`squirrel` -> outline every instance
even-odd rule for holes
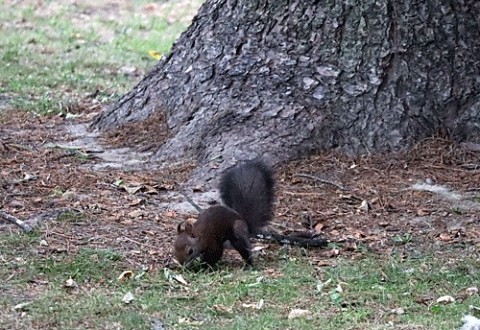
[[[219,186],[220,196],[224,205],[213,206],[201,212],[197,221],[193,224],[185,222],[178,225],[177,230],[178,235],[174,244],[174,253],[177,261],[183,265],[187,266],[199,256],[204,262],[211,267],[217,263],[222,257],[225,243],[229,241],[232,247],[237,250],[245,261],[247,266],[252,266],[253,262],[249,237],[257,233],[270,222],[273,216],[274,189],[275,183],[272,169],[260,160],[249,160],[240,163],[226,170],[221,177]]]

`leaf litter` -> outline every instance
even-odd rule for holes
[[[138,157],[138,150],[132,150],[131,145],[136,133],[134,127],[129,127],[130,134],[80,136],[71,130],[71,126],[86,125],[98,109],[85,104],[85,116],[67,118],[63,116],[42,117],[29,113],[11,110],[0,113],[0,139],[1,209],[22,219],[31,219],[41,213],[59,209],[73,211],[80,220],[61,221],[57,214],[48,230],[43,226],[44,240],[48,242],[42,249],[60,249],[72,254],[81,247],[109,248],[122,253],[130,270],[144,264],[154,269],[173,266],[171,247],[175,236],[177,223],[197,215],[193,208],[177,207],[185,200],[177,191],[177,186],[186,180],[195,164],[177,164],[164,168],[149,163],[147,154],[141,163],[131,163],[128,159]],[[334,249],[312,251],[311,258],[320,265],[325,265],[325,258],[361,255],[366,251],[384,254],[442,250],[445,246],[461,244],[473,250],[480,240],[478,211],[480,207],[480,168],[465,164],[480,164],[480,153],[441,139],[426,139],[408,152],[395,154],[353,158],[331,153],[325,153],[302,160],[298,160],[276,169],[278,186],[277,192],[276,215],[271,227],[283,233],[310,232],[324,236],[337,245]],[[116,153],[116,149],[109,143],[109,137],[115,146],[122,146],[123,154],[128,158],[117,157],[117,166],[103,166],[111,161],[102,158],[105,152]],[[263,254],[280,247],[270,244],[260,249]],[[11,225],[0,223],[0,230],[14,230]],[[325,181],[324,177],[335,178],[335,184]],[[70,148],[51,148],[52,145],[70,146]],[[240,262],[233,253],[229,256]],[[412,248],[401,250],[407,245]]]

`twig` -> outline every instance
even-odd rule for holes
[[[0,210],[0,217],[16,225],[21,228],[24,232],[28,233],[32,231],[32,229],[29,225],[15,217],[9,214],[2,210]]]
[[[283,191],[283,193],[287,195],[298,196],[315,196],[322,195],[322,193],[320,192],[299,192]]]
[[[179,193],[183,195],[188,202],[199,212],[203,212],[203,209],[190,198],[186,193],[181,190],[179,190]]]
[[[338,188],[343,191],[347,190],[346,188],[341,185],[329,180],[316,176],[308,174],[302,173],[298,173],[300,174],[296,174],[296,176],[301,177],[309,178],[322,183],[329,184]]]

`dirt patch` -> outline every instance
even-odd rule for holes
[[[195,164],[174,164],[158,166],[143,166],[149,163],[148,154],[139,155],[126,148],[114,149],[96,136],[72,128],[86,125],[85,118],[43,117],[24,112],[4,111],[0,115],[0,208],[22,219],[27,219],[56,210],[71,210],[67,214],[47,223],[40,229],[50,244],[42,249],[44,255],[58,251],[73,253],[81,247],[110,248],[123,254],[127,263],[160,268],[171,264],[171,248],[177,222],[197,214],[178,192],[178,186],[188,178]],[[350,158],[329,153],[293,162],[276,170],[278,183],[276,213],[273,228],[282,232],[312,230],[339,244],[337,249],[326,249],[310,253],[313,258],[319,257],[319,262],[325,262],[325,258],[340,255],[358,256],[367,251],[383,254],[412,254],[442,249],[446,246],[460,246],[465,250],[474,249],[480,241],[480,220],[478,209],[480,197],[480,169],[471,164],[480,164],[480,153],[461,148],[443,140],[426,140],[408,153],[364,158]],[[192,197],[205,206],[216,197],[214,193],[199,194],[191,192]],[[430,189],[418,189],[418,185],[444,187],[457,198],[449,198]],[[115,166],[102,156],[106,153],[116,158]],[[142,156],[142,166],[128,161]],[[17,230],[6,224],[1,224],[0,230]]]
[[[157,111],[145,119],[140,121],[126,124],[107,132],[103,136],[104,142],[116,147],[127,147],[134,148],[142,152],[146,152],[153,149],[155,150],[167,140],[170,135],[170,131],[166,123],[164,114],[161,111]],[[133,131],[136,134],[132,134]]]
[[[72,210],[70,216],[60,218],[41,227],[49,243],[47,250],[74,252],[80,247],[109,248],[122,252],[132,263],[164,265],[170,261],[169,246],[176,223],[183,218],[169,209],[168,205],[175,202],[177,197],[170,193],[178,182],[184,181],[191,169],[192,164],[178,164],[158,170],[131,172],[130,166],[98,169],[94,165],[105,162],[89,149],[89,145],[82,147],[74,147],[78,140],[69,131],[70,125],[83,125],[78,118],[74,121],[60,117],[39,117],[28,113],[9,111],[0,114],[0,196],[0,208],[22,219],[34,219],[37,215],[64,209]],[[1,224],[0,230],[11,230],[10,225]]]

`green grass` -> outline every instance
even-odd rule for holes
[[[66,111],[69,105],[87,99],[93,95],[101,103],[111,102],[130,89],[140,80],[143,74],[155,65],[156,60],[148,55],[149,51],[154,50],[166,54],[175,40],[188,24],[188,20],[182,19],[186,15],[192,15],[202,1],[192,1],[192,6],[186,6],[184,1],[168,3],[154,12],[162,12],[165,16],[149,15],[145,6],[151,1],[135,1],[133,5],[124,4],[114,6],[104,1],[92,2],[86,1],[76,5],[59,2],[45,2],[42,6],[30,1],[10,3],[0,0],[0,58],[2,65],[0,72],[0,93],[7,93],[13,95],[12,106],[45,114]]]
[[[318,268],[311,264],[307,256],[299,257],[295,249],[275,263],[265,265],[261,258],[257,259],[258,269],[249,271],[232,268],[224,263],[214,272],[191,272],[179,269],[173,270],[166,269],[144,274],[142,269],[127,269],[120,254],[112,250],[81,249],[73,254],[66,253],[40,257],[34,252],[42,237],[34,235],[1,234],[0,255],[3,264],[0,271],[1,287],[7,294],[0,297],[0,327],[10,328],[20,312],[12,310],[12,306],[24,302],[31,302],[25,309],[25,316],[19,322],[22,328],[80,329],[90,327],[99,328],[150,329],[152,320],[159,320],[170,328],[187,329],[195,328],[202,329],[383,329],[452,329],[460,327],[461,316],[468,312],[468,305],[480,305],[480,297],[477,295],[445,305],[436,303],[436,299],[444,295],[456,296],[467,288],[478,285],[479,259],[473,256],[452,259],[442,256],[427,256],[417,259],[380,258],[376,256],[368,256],[360,261],[336,259],[336,266]],[[311,316],[288,320],[288,314],[293,309],[307,309]],[[126,269],[143,275],[119,282],[118,276]],[[64,286],[68,278],[73,278],[79,287],[71,289]],[[129,304],[123,303],[122,299],[128,291],[136,298]],[[181,275],[189,285],[182,284],[175,279]],[[401,308],[404,313],[397,313]]]

